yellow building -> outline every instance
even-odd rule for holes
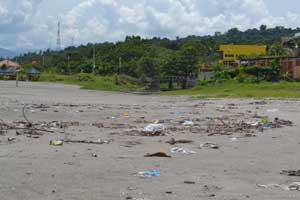
[[[256,56],[266,55],[267,51],[267,47],[264,45],[220,45],[219,51],[221,52],[221,58],[220,63],[233,62],[240,59],[238,58],[241,56],[245,56],[258,55]]]

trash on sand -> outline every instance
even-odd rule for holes
[[[63,146],[63,141],[61,140],[51,140],[49,144],[51,146]]]
[[[283,126],[293,126],[293,122],[292,121],[279,119],[277,116],[274,120],[273,125],[277,128],[279,128]]]
[[[11,142],[17,139],[12,137],[11,137],[7,139],[9,140],[7,141]]]
[[[283,120],[276,117],[273,122],[269,121],[268,117],[263,117],[263,118],[259,123],[263,128],[264,129],[281,128],[284,126],[293,126],[293,122],[292,122],[288,120]]]
[[[185,184],[196,184],[196,182],[192,181],[184,181]]]
[[[138,176],[143,177],[159,177],[161,174],[162,173],[158,170],[149,170],[147,171],[143,171],[138,173]]]
[[[127,118],[129,117],[129,112],[124,112],[123,116]]]
[[[265,101],[255,101],[257,102],[252,102],[249,104],[254,105],[265,105],[268,103]]]
[[[235,141],[239,140],[235,137],[231,138],[231,141]]]
[[[98,157],[98,155],[94,153],[93,152],[92,157],[96,157],[94,158]]]
[[[81,140],[64,140],[65,143],[74,143],[89,144],[108,144],[112,142],[112,140],[105,140],[99,139],[95,141]]]
[[[278,112],[280,110],[276,109],[268,109],[267,112]]]
[[[189,120],[186,121],[181,125],[186,126],[193,126],[195,124],[191,121],[187,121]]]
[[[171,149],[171,153],[175,153],[190,154],[196,154],[197,152],[187,149],[186,149],[182,147],[175,147]]]
[[[262,127],[265,129],[272,129],[272,124],[267,124]]]
[[[255,122],[248,122],[246,123],[252,126],[255,127],[259,126],[259,122],[257,121]]]
[[[215,143],[209,142],[208,142],[201,144],[200,147],[201,148],[207,147],[213,149],[219,149],[219,146]]]
[[[176,116],[183,115],[186,113],[184,112],[180,112],[179,111],[171,113]]]
[[[143,157],[162,157],[171,158],[171,156],[166,154],[167,153],[162,152],[159,152],[151,154],[147,154]]]
[[[104,124],[102,123],[100,123],[96,122],[98,123],[93,123],[92,126],[94,126],[98,128],[104,128]]]
[[[280,174],[290,176],[300,176],[300,170],[282,170]]]
[[[147,125],[145,128],[144,126],[143,132],[150,133],[161,133],[165,130],[165,126],[162,124],[151,124]]]
[[[152,123],[157,124],[163,124],[164,122],[164,120],[154,120],[154,122]]]
[[[262,126],[263,125],[266,125],[270,123],[269,120],[269,118],[267,117],[263,117],[261,121]]]
[[[172,138],[169,140],[165,142],[171,144],[169,145],[174,145],[178,143],[185,144],[189,143],[193,143],[193,141],[189,140],[183,140],[185,139],[177,140],[173,138]]]
[[[287,185],[273,184],[264,184],[266,185],[261,184],[257,184],[258,187],[268,189],[279,188],[283,190],[290,191],[300,191],[300,182],[293,182]]]

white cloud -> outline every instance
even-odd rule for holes
[[[59,5],[52,5],[57,7],[57,12],[47,13],[47,10],[40,10],[39,5],[45,4],[46,0],[1,0],[0,5],[0,39],[0,47],[6,45],[12,48],[48,48],[50,40],[53,48],[55,44],[57,27],[57,21],[60,20],[62,24],[62,30],[63,44],[66,46],[70,44],[72,38],[75,38],[75,43],[80,44],[89,42],[114,41],[122,39],[127,35],[137,34],[148,37],[156,36],[173,38],[179,36],[211,34],[217,31],[225,31],[234,27],[244,30],[249,28],[258,27],[262,24],[266,24],[270,26],[280,25],[294,27],[299,26],[300,20],[300,16],[298,13],[288,12],[283,16],[272,16],[267,3],[263,0],[155,0],[63,0],[73,2],[67,10],[64,6],[64,12],[59,12]],[[10,43],[6,39],[16,38],[18,40]],[[68,5],[65,1],[63,5]]]

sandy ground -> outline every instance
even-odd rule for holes
[[[299,122],[300,100],[264,100],[266,104],[254,104],[263,100],[216,99],[203,99],[197,100],[190,97],[144,96],[128,94],[81,90],[75,86],[39,83],[21,83],[17,89],[14,82],[0,82],[0,118],[6,123],[24,120],[21,109],[25,103],[29,105],[26,114],[30,121],[37,123],[56,121],[81,123],[64,129],[65,131],[53,129],[55,133],[46,133],[38,139],[31,138],[26,135],[16,135],[16,131],[12,130],[0,137],[0,200],[120,200],[130,199],[141,200],[184,200],[213,199],[232,200],[253,199],[257,200],[268,199],[279,200],[300,198],[300,191],[286,191],[280,188],[260,188],[256,184],[287,184],[300,180],[300,178],[281,175],[280,171],[284,169],[300,169],[299,145],[300,139],[298,126]],[[255,132],[256,137],[246,137],[238,131],[232,135],[207,135],[208,124],[221,123],[208,117],[225,119],[229,117],[232,121],[253,120],[254,115],[277,117],[294,122],[294,126]],[[138,135],[138,131],[154,120],[165,120],[166,131],[164,136],[153,137]],[[108,144],[98,145],[65,143],[60,147],[48,145],[50,140],[67,138],[85,140],[113,140]],[[192,144],[177,144],[174,145],[198,152],[190,155],[170,153],[170,149],[175,146],[165,143],[169,138],[193,140]],[[138,172],[146,170],[161,170],[161,176],[144,178],[136,175]],[[173,158],[143,157],[148,153],[161,152],[165,152]],[[200,144],[208,141],[217,143],[220,149],[199,148]],[[180,122],[187,119],[195,121],[194,127],[184,127]],[[102,123],[104,127],[94,127],[92,123]],[[15,141],[9,142],[8,137],[14,137]],[[196,184],[186,184],[185,181],[192,181]],[[129,117],[124,117],[124,112],[129,112]],[[47,108],[39,108],[41,103]]]

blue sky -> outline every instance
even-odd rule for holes
[[[177,36],[183,37],[189,35],[201,35],[212,34],[217,31],[223,32],[231,28],[236,27],[242,30],[250,28],[259,27],[262,23],[272,27],[279,25],[289,27],[300,27],[300,5],[299,0],[184,0],[0,0],[0,46],[9,49],[20,52],[20,51],[44,49],[49,48],[55,48],[56,35],[57,29],[57,22],[61,21],[62,46],[65,47],[71,45],[73,37],[75,45],[85,44],[89,42],[97,42],[122,40],[127,35],[132,35],[136,34],[146,37],[151,37],[156,36],[173,38]]]

